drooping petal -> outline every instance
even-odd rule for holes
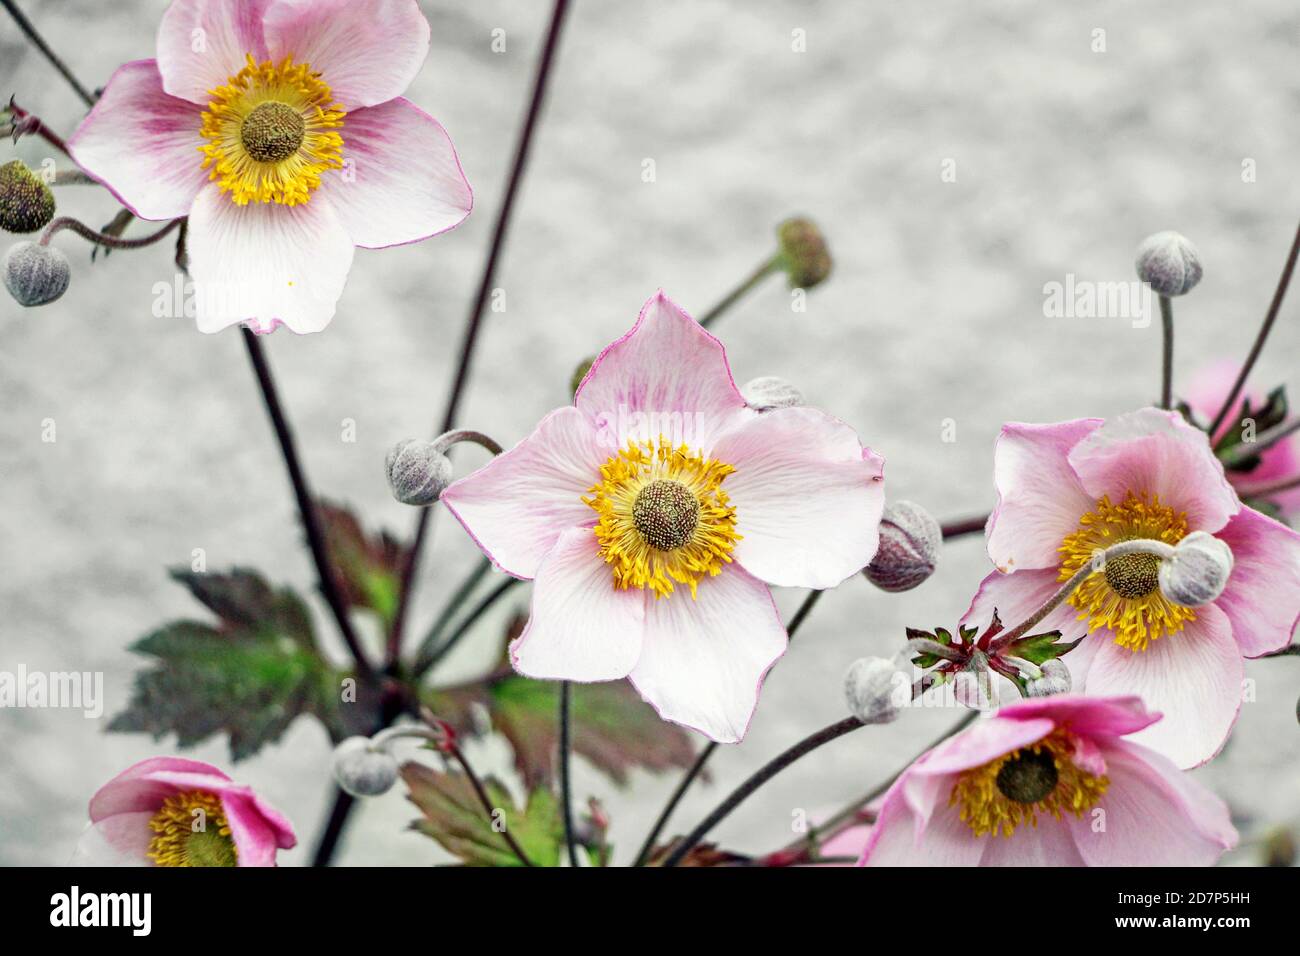
[[[1182,631],[1150,642],[1145,651],[1132,651],[1119,645],[1103,630],[1097,632],[1098,648],[1081,689],[1092,695],[1135,695],[1142,698],[1149,710],[1163,714],[1163,719],[1128,738],[1169,756],[1181,768],[1190,768],[1208,761],[1223,747],[1241,707],[1243,665],[1227,616],[1213,604],[1196,608],[1197,619],[1186,624]]]
[[[1300,614],[1300,534],[1253,509],[1243,508],[1217,536],[1228,544],[1234,555],[1233,568],[1224,592],[1215,603],[1228,616],[1236,642],[1245,657],[1254,657],[1285,646],[1290,642]]]
[[[432,117],[402,97],[348,114],[346,121],[345,168],[323,175],[320,190],[327,197],[356,245],[370,249],[420,241],[456,227],[467,217],[472,206],[472,193],[450,139],[444,128]]]
[[[271,203],[251,203],[238,207],[213,184],[200,191],[189,217],[188,238],[198,329],[208,334],[245,321],[256,331],[268,332],[282,324],[299,334],[322,330],[332,318],[354,256],[354,244],[327,199],[318,194],[305,204],[290,206]]]
[[[1100,419],[1083,419],[1047,425],[1012,423],[1004,425],[994,451],[994,478],[999,498],[987,530],[987,551],[995,566],[1004,571],[1057,567],[1060,562],[1059,548],[1065,536],[1078,529],[1080,518],[1094,507],[1096,501],[1084,489],[1068,460],[1072,447],[1103,424]]]
[[[683,588],[666,598],[647,597],[644,634],[640,658],[629,676],[634,686],[662,718],[695,729],[719,743],[732,743],[743,739],[753,713],[765,674],[786,649],[787,636],[766,585],[737,566],[729,566],[718,576],[700,580],[695,601]]]
[[[272,0],[174,0],[162,16],[157,38],[158,65],[162,76],[162,85],[167,93],[205,107],[210,99],[208,91],[225,84],[229,78],[243,68],[250,53],[259,64],[267,59],[268,52],[263,36],[263,17]]]
[[[525,632],[511,645],[511,658],[519,673],[536,678],[592,682],[626,677],[640,657],[646,598],[642,590],[615,588],[610,569],[599,555],[599,544],[590,528],[573,528],[561,534],[550,551],[543,557],[534,584],[531,613]]]
[[[139,812],[155,812],[166,798],[176,792],[177,786],[162,774],[187,774],[205,779],[200,789],[207,789],[214,785],[229,781],[229,777],[214,766],[200,761],[177,757],[155,757],[140,761],[123,771],[103,785],[93,796],[89,805],[90,820],[95,823],[117,814]]]
[[[858,866],[917,866],[960,867],[977,865],[985,848],[960,817],[957,808],[946,805],[954,780],[952,776],[937,776],[921,781],[911,776],[920,764],[914,764],[892,785],[883,802]]]
[[[714,438],[756,415],[747,407],[734,382],[722,344],[660,291],[646,303],[632,329],[600,353],[578,390],[574,403],[619,447],[630,439],[656,441],[661,435],[696,450],[709,450]]]
[[[1055,725],[1091,739],[1102,739],[1133,734],[1160,721],[1160,715],[1147,710],[1142,699],[1135,697],[1100,697],[1071,693],[1039,698],[1022,699],[1001,708],[998,712],[999,719],[1022,720],[1044,718],[1050,719]]]
[[[478,470],[450,485],[439,498],[499,570],[524,579],[535,577],[544,556],[567,529],[595,525],[596,513],[581,500],[600,478],[599,467],[614,450],[602,447],[593,425],[573,407],[565,407],[547,414],[531,435]]]
[[[241,867],[270,867],[276,865],[277,849],[289,849],[296,845],[296,837],[288,821],[244,787],[240,790],[228,790],[220,794],[224,811],[237,852],[237,865]]]
[[[994,571],[985,577],[960,622],[963,626],[976,626],[982,632],[990,625],[994,610],[1006,629],[1016,626],[1028,618],[1057,593],[1061,586],[1056,570],[1023,570],[1010,574]],[[1064,602],[1048,614],[1030,633],[1037,634],[1060,629],[1063,641],[1073,641],[1087,633],[1087,621],[1078,619],[1079,612],[1068,602]],[[1066,660],[1079,651],[1077,647],[1066,655]]]
[[[69,152],[80,167],[94,179],[104,184],[122,204],[143,220],[166,220],[186,215],[209,175],[202,167],[199,109],[192,103],[164,93],[156,60],[141,60],[124,64],[113,74],[99,100],[68,141]]]
[[[1080,441],[1069,454],[1069,461],[1089,495],[1097,499],[1107,495],[1115,505],[1123,501],[1127,493],[1152,495],[1177,512],[1185,512],[1191,529],[1214,532],[1222,528],[1241,506],[1204,432],[1187,423],[1180,413],[1146,407],[1111,419]]]
[[[1223,802],[1189,775],[1181,772],[1164,756],[1127,740],[1115,740],[1106,748],[1108,787],[1094,811],[1080,819],[1064,816],[1086,863],[1093,866],[1206,866],[1215,863],[1225,850],[1235,845],[1237,836]]]
[[[148,825],[154,813],[148,810],[113,814],[89,825],[82,835],[69,862],[69,866],[104,867],[152,866],[146,854],[154,834]]]
[[[266,14],[264,24],[268,52],[275,62],[291,55],[296,63],[308,63],[330,87],[335,100],[348,110],[381,104],[402,94],[418,72],[430,47],[430,27],[415,0],[275,0]]]
[[[884,505],[883,460],[862,446],[852,428],[822,412],[805,406],[773,410],[716,439],[711,455],[737,469],[722,485],[737,513],[736,531],[742,536],[733,554],[749,572],[771,585],[828,589],[860,571],[874,556],[879,540],[879,524]]]

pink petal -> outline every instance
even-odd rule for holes
[[[771,585],[830,589],[861,570],[875,554],[884,502],[882,459],[863,448],[852,428],[814,408],[796,407],[773,410],[718,438],[710,454],[737,469],[722,485],[736,511],[739,540],[734,557],[752,574]]]
[[[158,775],[181,773],[204,778],[198,789],[208,789],[229,782],[230,778],[216,767],[200,761],[177,757],[155,757],[138,762],[120,773],[101,787],[90,800],[89,815],[92,822],[97,823],[116,814],[147,811],[151,814],[157,810],[166,798],[176,792],[176,786]]]
[[[173,0],[161,19],[157,40],[158,61],[163,87],[169,94],[206,107],[210,99],[209,90],[226,84],[229,78],[243,68],[249,53],[260,63],[267,59],[267,48],[263,38],[262,18],[272,0]]]
[[[99,100],[68,141],[69,153],[88,175],[107,186],[118,200],[143,220],[163,220],[185,216],[209,176],[202,166],[199,110],[190,102],[164,94],[156,60],[139,60],[122,65],[112,76]]]
[[[999,497],[987,530],[987,550],[995,566],[1004,571],[1057,567],[1060,563],[1059,548],[1065,536],[1078,529],[1080,518],[1095,506],[1095,498],[1086,492],[1067,459],[1072,448],[1101,425],[1101,419],[1081,419],[1046,425],[1011,423],[1004,425],[994,451],[994,479]]]
[[[915,776],[924,777],[947,776],[983,765],[996,758],[1034,743],[1051,733],[1055,728],[1055,721],[1048,717],[1026,716],[1022,719],[1009,719],[1002,716],[1003,708],[992,717],[980,719],[968,729],[938,745],[914,765]]]
[[[237,851],[238,867],[271,867],[276,865],[277,849],[290,849],[296,845],[296,838],[290,825],[278,812],[270,808],[249,791],[245,792],[228,792],[221,794],[223,807]]]
[[[540,564],[534,585],[531,613],[525,632],[511,646],[511,658],[518,672],[530,677],[590,682],[617,679],[627,676],[640,657],[646,600],[643,590],[615,588],[610,568],[599,555],[599,544],[590,528],[573,528],[562,533]]]
[[[1175,412],[1146,408],[1111,419],[1078,443],[1068,457],[1088,494],[1098,500],[1105,494],[1116,505],[1129,493],[1153,495],[1177,512],[1185,512],[1192,530],[1218,531],[1240,508],[1239,502],[1208,442],[1207,436]]]
[[[472,193],[448,134],[438,122],[407,100],[402,97],[348,114],[345,129],[345,167],[322,176],[321,193],[327,196],[355,244],[369,249],[420,241],[455,227],[467,217],[472,206]]]
[[[1095,809],[1081,819],[1065,816],[1084,860],[1091,866],[1207,866],[1216,862],[1224,850],[1235,846],[1237,838],[1224,803],[1189,775],[1181,772],[1164,756],[1126,740],[1113,742],[1106,750],[1109,787]],[[1094,816],[1096,809],[1104,810],[1104,815]]]
[[[1100,643],[1081,690],[1094,695],[1135,695],[1143,699],[1147,707],[1164,715],[1162,720],[1129,738],[1168,756],[1180,767],[1190,768],[1208,761],[1223,747],[1241,707],[1243,665],[1227,616],[1213,604],[1196,608],[1197,620],[1188,623],[1183,631],[1153,640],[1145,651],[1133,652],[1109,640]],[[1110,636],[1103,629],[1096,636]]]
[[[1160,721],[1160,714],[1148,712],[1142,699],[1133,696],[1123,697],[1100,697],[1069,693],[1040,698],[1018,700],[1001,708],[998,712],[999,719],[1023,720],[1050,719],[1056,727],[1067,728],[1077,734],[1092,740],[1101,740],[1133,734]]]
[[[153,864],[146,854],[154,834],[149,826],[154,811],[139,811],[112,815],[88,826],[81,837],[69,862],[69,866],[114,867],[149,866]]]
[[[267,46],[274,62],[291,55],[296,63],[308,63],[331,88],[334,97],[347,111],[383,103],[402,94],[417,74],[430,46],[430,27],[414,0],[276,0],[267,12],[264,23]]]
[[[1244,657],[1255,657],[1288,645],[1300,616],[1300,534],[1253,509],[1243,508],[1217,536],[1231,547],[1234,557],[1233,568],[1225,591],[1215,603],[1227,616],[1232,626],[1233,635]]]
[[[1072,829],[1066,821],[1074,818],[1069,814],[1063,814],[1063,819],[1059,821],[1046,814],[1038,814],[1037,825],[1021,825],[1011,836],[985,835],[978,838],[984,848],[978,864],[983,867],[1079,867],[1087,865],[1080,853]]]
[[[647,598],[642,654],[630,675],[631,682],[662,718],[695,729],[719,743],[732,743],[743,739],[757,703],[759,691],[766,672],[784,652],[788,640],[767,586],[737,566],[728,566],[717,576],[700,581],[696,600],[682,587],[666,598]]]
[[[960,817],[958,808],[948,806],[947,801],[954,781],[952,777],[933,778],[927,782],[927,809],[919,814],[915,798],[909,799],[908,790],[916,788],[908,770],[904,773],[885,796],[858,866],[914,866],[965,867],[978,865],[985,847]]]
[[[531,435],[483,467],[449,486],[439,498],[499,570],[526,580],[537,575],[542,559],[565,530],[581,526],[594,526],[597,514],[581,500],[600,478],[599,468],[614,450],[602,447],[591,423],[573,407],[565,407],[547,414]]]
[[[189,217],[188,240],[199,331],[211,334],[231,325],[246,322],[256,331],[270,332],[282,323],[297,333],[316,332],[328,325],[344,287],[354,254],[353,242],[326,198],[318,194],[305,204],[289,206],[272,203],[251,203],[238,207],[213,184],[200,191]]]
[[[1022,570],[1011,574],[994,571],[985,577],[960,623],[978,627],[981,634],[988,627],[995,609],[1005,629],[1013,628],[1031,616],[1061,588],[1056,570]],[[1064,641],[1073,641],[1087,633],[1087,622],[1079,620],[1079,613],[1069,602],[1060,604],[1030,631],[1034,634],[1060,630]],[[1078,653],[1081,645],[1066,654],[1066,660]]]
[[[629,439],[656,440],[661,436],[699,450],[710,450],[714,438],[757,415],[747,407],[734,382],[722,344],[660,291],[645,304],[633,329],[600,353],[578,390],[574,402],[619,447]]]

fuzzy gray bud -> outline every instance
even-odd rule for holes
[[[778,408],[801,406],[804,402],[804,397],[798,389],[783,379],[773,376],[761,376],[751,380],[741,387],[741,394],[750,408],[762,412]]]
[[[1045,697],[1069,692],[1072,686],[1072,682],[1069,670],[1066,664],[1060,660],[1054,658],[1045,661],[1041,666],[1042,677],[1026,681],[1026,692],[1029,697]]]
[[[891,592],[907,591],[919,585],[934,572],[942,542],[942,531],[938,522],[923,508],[913,502],[897,501],[885,507],[880,526],[880,543],[876,554],[864,571],[866,577],[883,590]]]
[[[1214,601],[1222,594],[1232,570],[1234,559],[1231,549],[1225,542],[1204,531],[1195,531],[1185,537],[1175,546],[1173,555],[1162,561],[1158,572],[1159,586],[1163,595],[1173,603],[1187,607],[1195,607]]]
[[[380,745],[375,745],[369,737],[354,736],[344,740],[334,750],[332,761],[334,777],[341,789],[353,796],[360,797],[380,795],[388,791],[396,782],[399,771],[397,761],[387,749]]]
[[[55,210],[55,200],[52,192],[44,180],[35,174],[22,161],[14,160],[0,167],[0,229],[16,233],[29,233],[41,229],[52,220]]]
[[[1159,294],[1166,296],[1179,296],[1187,293],[1198,284],[1202,276],[1202,267],[1197,249],[1187,238],[1174,231],[1163,231],[1150,236],[1141,243],[1138,249],[1135,263],[1138,276]]]
[[[386,462],[388,481],[393,495],[400,503],[416,506],[426,506],[436,502],[443,491],[452,482],[453,470],[450,461],[436,442],[407,439],[397,443],[389,453]]]
[[[33,307],[50,303],[61,297],[68,287],[70,280],[70,265],[65,255],[56,248],[27,241],[14,244],[5,254],[2,265],[4,284],[14,299],[24,306]]]
[[[844,685],[845,697],[850,713],[864,723],[875,724],[892,722],[899,716],[898,689],[907,684],[907,677],[891,660],[878,657],[868,657],[854,661],[846,672]]]

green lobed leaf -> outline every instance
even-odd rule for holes
[[[399,601],[402,568],[407,558],[407,549],[385,530],[372,535],[364,529],[356,515],[347,507],[320,499],[317,504],[332,563],[335,567],[339,583],[350,605],[374,612],[386,627],[391,626]]]
[[[1005,652],[1008,656],[1016,657],[1040,666],[1046,661],[1063,656],[1079,644],[1083,637],[1071,642],[1059,642],[1062,633],[1058,630],[1029,636],[1017,640],[1008,646]]]
[[[558,864],[564,839],[563,825],[556,797],[551,791],[541,788],[531,789],[524,807],[520,809],[502,784],[491,776],[482,782],[494,811],[490,817],[466,774],[439,771],[417,762],[406,762],[401,769],[401,775],[408,788],[408,798],[422,812],[422,818],[412,822],[412,828],[429,836],[464,863],[473,866],[523,866],[502,835],[494,826],[507,828],[532,864],[549,868]]]

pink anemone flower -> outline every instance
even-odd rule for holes
[[[747,730],[764,676],[786,649],[787,637],[768,586],[827,589],[862,570],[876,552],[883,501],[883,462],[842,422],[809,407],[788,407],[759,412],[749,408],[736,387],[721,343],[660,292],[646,304],[632,330],[601,352],[577,391],[573,405],[549,413],[528,437],[481,469],[449,486],[440,499],[501,571],[535,583],[529,624],[510,649],[514,667],[529,677],[591,682],[627,678],[663,718],[693,728],[720,742],[738,742]]]
[[[1067,640],[1089,635],[1064,657],[1076,690],[1097,695],[1136,695],[1166,716],[1134,739],[1161,752],[1183,768],[1203,764],[1221,749],[1239,713],[1243,696],[1243,657],[1256,657],[1287,645],[1300,615],[1300,534],[1240,503],[1204,433],[1175,412],[1146,408],[1108,420],[1086,419],[1048,425],[1006,424],[995,449],[994,474],[999,500],[987,526],[987,551],[997,570],[984,579],[964,622],[987,623],[995,608],[1004,622],[1026,619],[1099,551],[1121,541],[1143,537],[1174,544],[1193,531],[1209,532],[1230,546],[1235,561],[1225,589],[1215,601],[1192,609],[1171,602],[1158,587],[1159,559],[1139,553],[1108,561],[1038,626],[1040,631],[1059,629]]]
[[[79,843],[73,864],[96,866],[169,866],[192,867],[226,866],[275,867],[277,850],[293,848],[297,841],[291,823],[246,786],[235,783],[217,768],[204,762],[175,757],[155,757],[138,762],[102,786],[91,799],[89,809],[91,824]]]
[[[1247,494],[1250,488],[1289,478],[1300,477],[1300,435],[1292,434],[1258,454],[1258,463],[1247,471],[1229,468],[1226,475],[1240,494]],[[1182,397],[1207,426],[1218,412],[1235,382],[1241,366],[1233,360],[1226,359],[1205,367],[1191,377]],[[1300,486],[1274,494],[1269,499],[1287,519],[1300,514]],[[1238,412],[1242,401],[1249,400],[1252,409],[1261,409],[1266,403],[1266,396],[1247,387],[1238,400]],[[1238,424],[1230,414],[1213,437],[1216,442]]]
[[[459,225],[472,207],[472,195],[448,135],[438,122],[400,95],[416,75],[429,48],[430,29],[415,0],[175,0],[163,15],[157,39],[157,58],[128,63],[115,71],[99,100],[68,142],[73,159],[142,220],[187,218],[187,242],[198,329],[211,334],[237,322],[264,333],[282,324],[299,333],[319,331],[331,321],[357,247],[378,248],[420,241]]]
[[[1070,694],[1013,702],[923,755],[904,771],[885,796],[858,866],[1092,866],[1211,865],[1238,838],[1223,802],[1161,755],[1132,741],[1131,735],[1160,720],[1133,697],[1100,698]]]

